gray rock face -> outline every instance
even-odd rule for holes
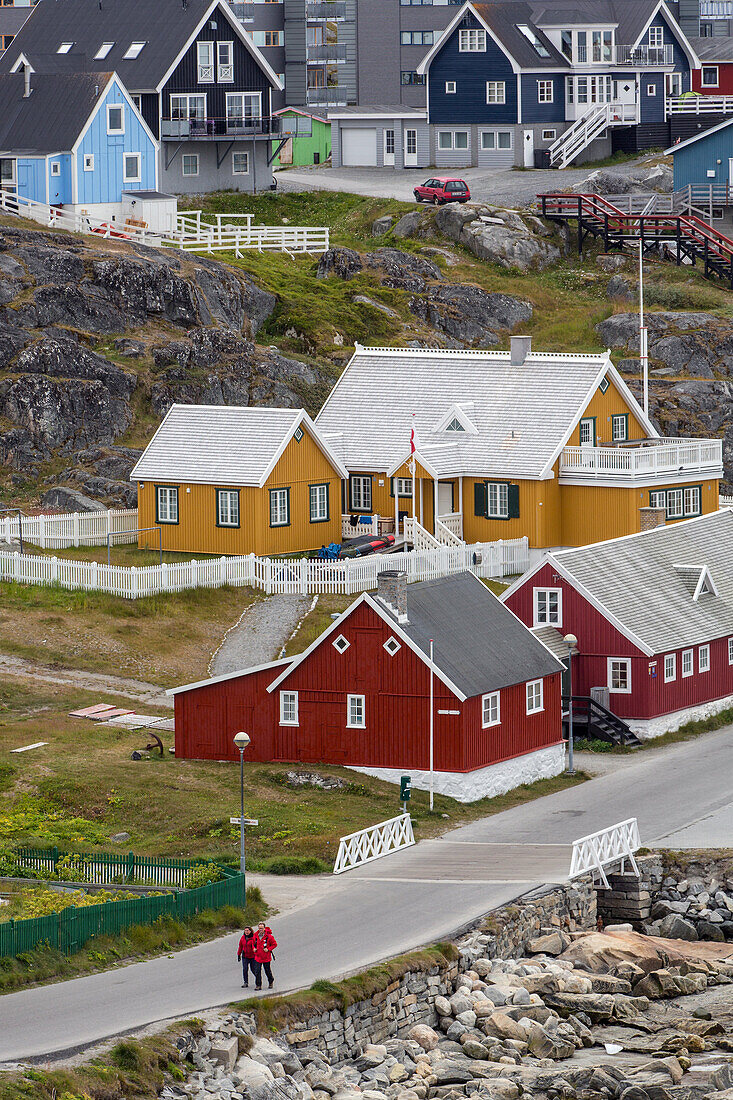
[[[430,287],[425,296],[410,299],[410,310],[421,319],[461,344],[467,343],[482,347],[495,345],[499,342],[496,333],[513,329],[519,324],[531,320],[532,308],[529,303],[501,293],[489,293],[472,285],[445,284],[437,287]]]
[[[536,231],[515,212],[476,203],[470,203],[460,206],[450,204],[435,213],[435,226],[446,236],[464,245],[478,257],[506,268],[516,268],[523,271],[545,268],[560,259],[560,250]]]
[[[391,215],[386,215],[375,220],[372,224],[372,236],[381,236],[389,232],[394,222],[394,217]]]
[[[410,211],[401,217],[396,223],[392,231],[394,236],[400,238],[411,237],[415,235],[423,220],[422,211]]]
[[[320,279],[335,275],[343,279],[349,279],[363,269],[363,264],[358,252],[352,249],[344,248],[330,248],[322,256],[319,262],[316,275]]]
[[[380,248],[365,255],[364,260],[365,266],[383,272],[382,285],[394,288],[412,291],[421,290],[425,284],[425,280],[442,280],[443,276],[437,265],[430,260],[413,254],[390,248]]]
[[[87,512],[106,511],[106,506],[99,501],[90,498],[78,491],[65,486],[57,486],[47,491],[43,496],[41,502],[44,507],[56,508],[70,512]],[[130,834],[115,834],[124,839]],[[112,837],[111,839],[116,842],[121,842]]]

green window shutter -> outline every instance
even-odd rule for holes
[[[394,477],[390,478],[390,496],[394,498],[395,492],[394,481],[395,481]]]
[[[474,486],[474,514],[488,519],[488,494],[486,482],[477,482]]]
[[[519,508],[519,485],[508,485],[508,519],[519,518],[520,513]]]

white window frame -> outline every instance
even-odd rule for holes
[[[455,80],[445,81],[445,94],[457,94],[457,83]]]
[[[52,161],[50,165],[50,175],[53,177],[60,177],[61,173],[61,165],[60,161]]]
[[[489,481],[487,484],[487,518],[494,518],[507,519],[509,514],[508,499],[508,483],[504,482],[495,482]]]
[[[438,151],[451,151],[455,150],[462,151],[468,151],[470,148],[470,138],[468,130],[442,130],[438,132]],[[466,145],[458,145],[456,140],[459,134],[466,135]],[[443,140],[446,136],[449,140],[449,144],[445,144]]]
[[[371,513],[372,505],[372,494],[371,477],[367,475],[351,474],[349,480],[349,503],[351,511],[357,513]],[[353,492],[358,485],[358,493]]]
[[[684,518],[684,494],[682,489],[671,489],[666,491],[666,515],[668,519],[680,519]],[[671,508],[670,501],[679,502],[679,510],[673,512]]]
[[[686,678],[692,676],[694,673],[694,649],[685,649],[681,655],[681,677]]]
[[[500,692],[496,691],[482,695],[482,728],[485,729],[500,725],[501,723]]]
[[[329,518],[329,485],[327,481],[324,483],[315,483],[309,485],[309,514],[311,523],[326,522]],[[317,491],[314,502],[314,489]],[[314,503],[316,506],[314,514]],[[318,491],[323,490],[322,494]]]
[[[383,642],[383,647],[390,657],[394,657],[401,648],[401,645],[394,636],[390,636],[384,644]]]
[[[664,44],[664,38],[663,27],[659,26],[650,26],[648,32],[648,44],[650,48],[662,48]]]
[[[647,84],[647,97],[652,98],[656,97],[657,93],[657,88],[656,84]]]
[[[497,152],[504,152],[511,151],[513,147],[513,136],[511,130],[481,130],[480,147],[482,151]],[[509,146],[503,146],[499,144],[499,138],[503,133],[509,136]],[[490,136],[493,138],[493,144],[489,145],[484,142],[484,138]]]
[[[664,682],[667,683],[677,680],[676,663],[676,653],[664,655]]]
[[[123,60],[136,60],[140,55],[146,44],[146,41],[141,41],[137,40],[132,42],[123,56]]]
[[[719,87],[719,70],[718,66],[706,65],[701,65],[701,87]],[[711,82],[705,79],[706,70],[708,72],[714,71],[715,75],[715,81]]]
[[[349,641],[342,633],[338,637],[333,640],[332,644],[333,646],[339,654],[343,654],[349,647],[351,643]]]
[[[729,665],[733,665],[733,637],[728,637],[728,661]]]
[[[122,157],[123,161],[123,184],[141,182],[142,178],[142,152],[133,152],[123,151]],[[127,165],[128,158],[136,158],[137,166],[137,171],[135,175],[131,176],[127,174],[128,163]]]
[[[288,487],[282,487],[269,490],[269,507],[270,527],[285,527],[290,525],[290,495]]]
[[[93,153],[84,154],[83,161],[83,172],[93,172],[95,163]]]
[[[542,130],[541,135],[541,141],[552,141],[556,140],[557,132],[555,128],[548,128]]]
[[[196,178],[199,174],[199,153],[187,153],[182,155],[181,168],[183,177],[188,178]],[[192,159],[195,160],[195,171],[186,171],[185,168],[186,162]]]
[[[197,83],[215,83],[215,42],[207,40],[199,40],[197,43],[197,51],[196,55],[197,65]],[[202,54],[206,51],[210,51],[210,62],[202,62]]]
[[[613,657],[607,657],[607,685],[610,693],[615,694],[631,694],[632,688],[631,676],[632,672],[630,658]],[[614,665],[625,666],[626,672],[626,687],[614,687],[613,684]]]
[[[617,442],[627,441],[628,435],[628,422],[625,414],[612,414],[611,421],[612,441]],[[617,434],[617,426],[620,426],[622,434]]]
[[[347,714],[346,728],[362,729],[366,728],[365,707],[365,695],[347,694],[347,703],[346,716]],[[352,717],[353,713],[352,706],[359,708],[360,705],[361,720],[352,721]]]
[[[65,55],[70,53],[74,46],[74,42],[65,41],[61,42],[56,52],[60,55]]]
[[[125,133],[125,122],[124,103],[114,103],[112,104],[107,104],[106,110],[107,114],[107,135],[119,135]],[[110,114],[112,110],[120,110],[120,120],[121,118],[120,128],[112,128],[110,121]]]
[[[282,726],[291,726],[295,727],[299,725],[298,702],[298,692],[281,690],[280,695],[280,719],[279,724]],[[292,715],[291,717],[285,717],[288,713]]]
[[[537,100],[538,104],[549,104],[554,103],[554,81],[546,79],[537,79]]]
[[[562,588],[543,588],[537,587],[533,589],[534,627],[545,626],[562,627]],[[557,598],[556,612],[557,610],[556,618],[551,618],[550,613],[550,599],[553,595]],[[541,618],[540,613],[540,597],[545,596],[545,618]]]
[[[666,515],[666,490],[651,490],[649,497],[649,506],[658,510],[664,510]]]
[[[170,97],[170,117],[172,121],[192,121],[205,122],[207,115],[207,93],[172,93]],[[192,104],[195,109],[192,111]]]
[[[233,41],[217,41],[216,48],[217,81],[220,83],[232,83],[234,80],[234,56]],[[221,56],[222,50],[222,46],[228,48],[228,61],[223,61]]]
[[[105,41],[100,46],[94,57],[95,60],[100,60],[105,59],[114,46],[114,42]]]
[[[506,81],[492,81],[490,80],[486,82],[486,103],[493,105],[501,105],[506,103]]]
[[[177,486],[168,486],[158,485],[156,488],[156,524],[178,524],[179,520],[179,490]]]
[[[221,489],[217,489],[217,523],[219,527],[225,527],[238,528],[240,524],[239,492],[237,490]],[[222,509],[222,503],[225,499],[227,502],[226,507]]]
[[[683,509],[685,517],[693,517],[700,516],[702,512],[701,495],[701,491],[700,486],[688,486],[683,489]],[[696,507],[692,507],[688,505],[688,494],[696,499]]]
[[[526,712],[527,716],[544,711],[544,683],[542,679],[538,679],[526,682]]]
[[[486,52],[486,33],[485,29],[479,28],[461,28],[459,31],[459,52],[473,53]]]
[[[232,153],[232,175],[250,175],[249,158],[249,152],[245,151],[240,151]],[[238,171],[235,167],[235,158],[242,157],[246,158],[246,169],[243,171]]]
[[[412,486],[412,478],[399,477],[395,477],[393,482],[394,496],[399,497],[411,497],[413,489]]]
[[[698,673],[710,672],[710,644],[706,644],[698,647]]]

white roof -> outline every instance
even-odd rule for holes
[[[339,454],[348,470],[393,472],[409,455],[410,433],[414,425],[417,456],[433,476],[477,475],[543,479],[552,476],[552,467],[604,375],[613,381],[650,437],[658,435],[610,361],[609,354],[530,353],[522,365],[511,365],[509,352],[463,351],[362,348],[358,348],[315,421],[318,428]],[[444,430],[454,415],[468,428],[462,432]]]
[[[170,409],[130,475],[132,481],[158,480],[261,487],[265,483],[295,431],[302,424],[341,476],[347,474],[334,451],[324,442],[308,414],[303,409],[289,409],[175,404]]]

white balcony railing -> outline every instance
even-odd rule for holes
[[[635,64],[647,66],[670,65],[674,63],[674,53],[672,44],[659,46],[639,45],[635,46],[627,45],[616,45],[616,60],[618,64]]]
[[[733,17],[733,2],[730,0],[700,0],[700,18],[729,18]]]
[[[726,115],[733,113],[733,96],[723,95],[713,95],[689,93],[679,96],[667,96],[665,101],[666,115],[668,117],[673,114],[722,114]]]
[[[668,481],[675,475],[683,477],[692,474],[705,473],[712,477],[722,476],[722,440],[717,440],[661,439],[645,441],[645,445],[610,447],[570,446],[565,448],[560,459],[560,479],[585,478],[616,480],[648,479],[663,474]]]

